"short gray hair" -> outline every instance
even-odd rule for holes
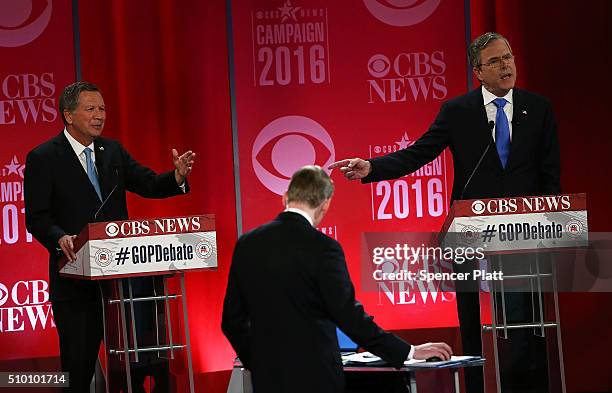
[[[77,108],[78,104],[78,100],[81,92],[85,91],[96,92],[100,92],[99,88],[94,84],[89,82],[83,81],[77,81],[65,87],[60,97],[59,102],[59,109],[64,125],[68,125],[64,115],[64,111],[73,112]]]
[[[505,37],[500,34],[493,32],[487,32],[473,40],[468,49],[468,54],[470,62],[473,67],[478,67],[481,65],[480,60],[481,51],[488,46],[489,43],[496,40],[504,40],[508,46],[508,48],[511,48],[509,42]]]
[[[302,202],[307,203],[310,208],[317,208],[324,202],[332,197],[334,190],[334,186],[329,176],[321,167],[314,165],[309,165],[301,168],[292,175],[287,192],[287,202]]]

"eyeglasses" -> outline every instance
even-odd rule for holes
[[[514,60],[514,56],[511,52],[507,54],[502,56],[503,57],[495,58],[491,59],[489,62],[480,64],[479,63],[479,67],[483,66],[487,66],[493,68],[498,68],[502,66],[502,63],[508,62],[512,62]]]

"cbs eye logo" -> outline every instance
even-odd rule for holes
[[[22,0],[18,1],[4,0],[0,2],[0,47],[17,47],[25,45],[31,42],[41,35],[49,23],[52,13],[52,0],[40,1],[42,0]]]
[[[110,223],[108,223],[105,228],[105,231],[108,236],[113,237],[117,236],[119,233],[119,227],[116,223],[112,222]]]
[[[471,206],[472,210],[474,213],[479,215],[485,212],[486,208],[486,206],[484,202],[479,200],[477,200],[473,202]]]
[[[327,171],[327,166],[335,161],[335,152],[333,142],[328,132],[317,122],[309,118],[301,116],[286,116],[274,120],[265,126],[260,132],[253,143],[252,154],[252,163],[256,176],[265,187],[276,194],[281,195],[286,191],[291,177],[295,171],[306,165],[319,165]]]
[[[440,3],[440,0],[363,0],[363,2],[370,13],[379,20],[384,23],[392,26],[401,27],[411,26],[420,23],[429,17],[436,9]]]
[[[386,76],[389,72],[390,68],[390,61],[387,56],[380,54],[376,54],[369,59],[368,64],[368,70],[371,76],[378,78],[382,78]]]

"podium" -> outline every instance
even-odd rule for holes
[[[217,251],[214,215],[188,216],[92,223],[88,224],[75,239],[76,261],[68,264],[65,257],[60,260],[60,275],[82,280],[95,280],[109,284],[112,289],[104,291],[100,285],[104,321],[105,365],[106,392],[109,393],[109,359],[117,356],[124,362],[126,392],[132,393],[130,361],[138,362],[143,353],[169,353],[172,360],[176,351],[186,350],[190,392],[194,392],[194,382],[184,276],[185,272],[217,270]],[[154,302],[156,344],[139,348],[135,318],[135,303],[144,304]],[[130,277],[161,276],[163,290],[150,296],[135,297]],[[172,322],[170,315],[170,301],[181,299],[184,342],[174,342]],[[108,341],[113,332],[108,331],[112,323],[107,324],[106,308],[118,307],[117,348]],[[180,294],[169,294],[166,279],[177,273],[180,279]],[[157,305],[163,303],[164,320],[158,318]],[[127,289],[123,286],[127,280]]]
[[[481,247],[486,258],[479,266],[489,272],[503,272],[503,280],[480,282],[476,289],[480,293],[481,339],[483,352],[491,352],[493,362],[487,363],[494,366],[494,382],[485,375],[485,389],[502,393],[500,348],[511,332],[532,330],[534,340],[544,341],[547,354],[548,374],[547,384],[550,392],[566,392],[559,311],[557,276],[555,257],[564,251],[588,246],[588,228],[586,194],[564,194],[562,195],[534,196],[454,201],[441,232],[442,245],[450,247]],[[516,292],[513,301],[519,299],[518,304],[532,304],[526,309],[512,312],[526,319],[519,321],[512,319],[508,302]],[[490,316],[485,314],[482,305],[489,302]],[[558,374],[557,382],[550,379],[552,374]],[[489,344],[484,338],[490,335]]]

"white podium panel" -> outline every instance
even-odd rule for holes
[[[217,267],[217,251],[214,215],[191,216],[119,221],[88,224],[75,240],[77,261],[70,263],[63,259],[60,270],[61,275],[93,280],[146,275],[164,274],[197,270],[209,270]]]

